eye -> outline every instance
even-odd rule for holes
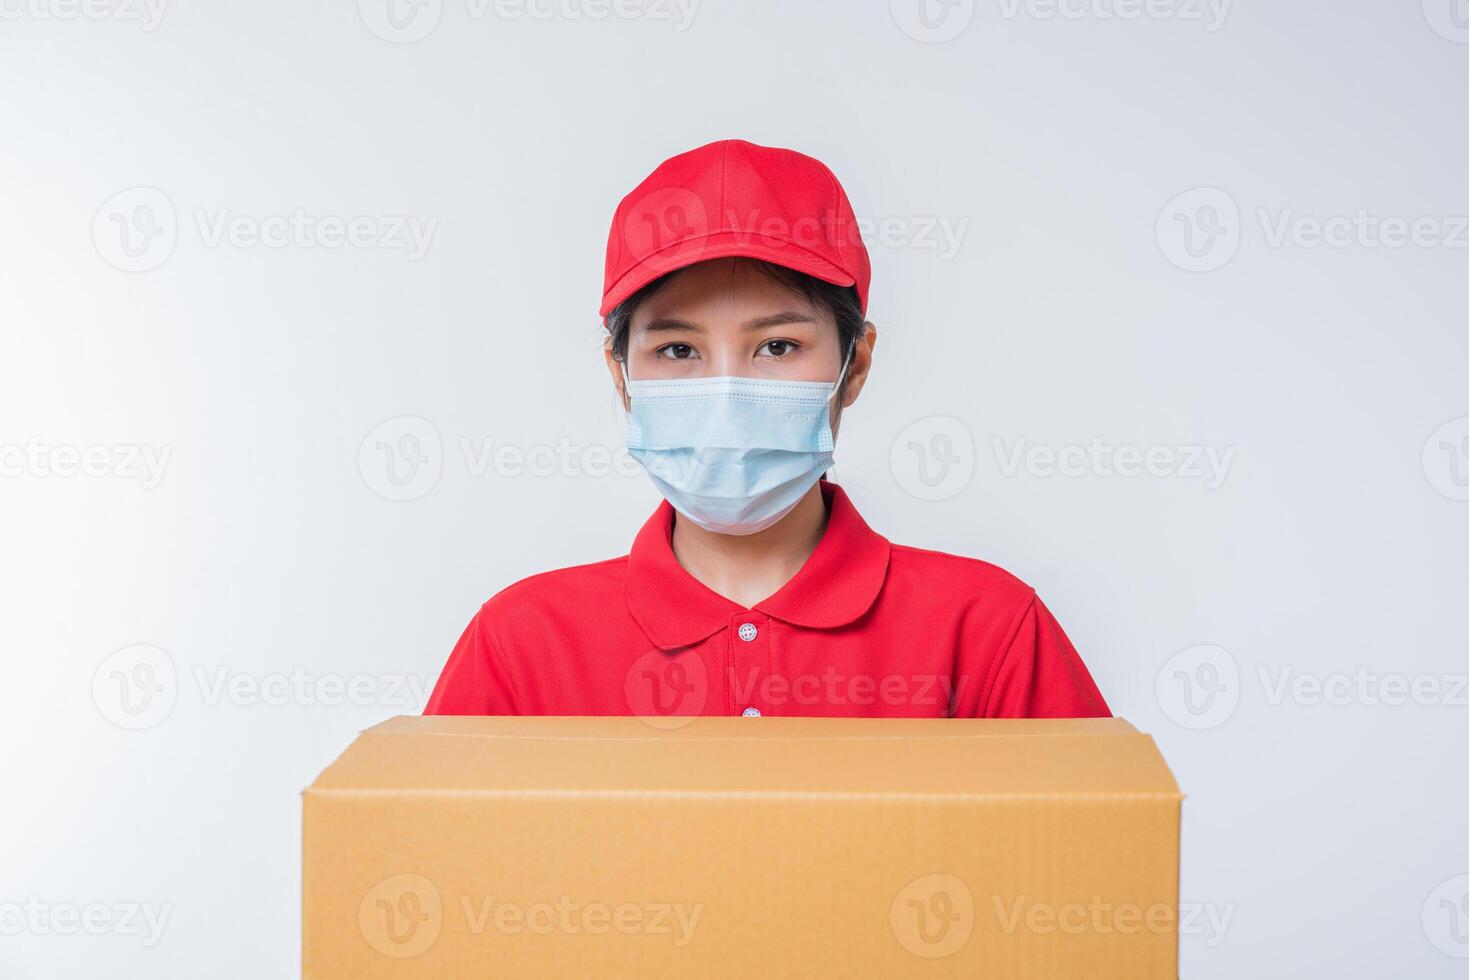
[[[773,339],[763,343],[757,352],[765,352],[765,356],[769,356],[778,358],[786,356],[798,349],[801,345],[794,341],[782,339]]]
[[[696,353],[690,344],[684,343],[671,343],[658,348],[654,353],[659,357],[677,360],[689,359]]]

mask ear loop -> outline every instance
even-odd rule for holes
[[[837,379],[833,385],[832,390],[828,395],[824,401],[829,404],[836,394],[841,389],[849,363],[850,363],[852,353],[855,348],[855,341],[849,346]],[[820,479],[827,479],[830,471],[827,468],[821,475]]]
[[[828,404],[831,400],[841,388],[855,345],[855,340],[848,349],[839,373],[838,379],[834,382],[832,390],[825,400]]]
[[[622,393],[624,398],[630,404],[631,395],[629,386],[630,384],[630,376],[628,364],[628,358],[625,353],[622,357],[617,359],[621,368],[624,380]]]

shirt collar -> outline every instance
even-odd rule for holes
[[[819,544],[795,576],[773,595],[757,604],[753,609],[783,621],[810,628],[830,629],[854,622],[869,609],[884,584],[891,544],[867,525],[840,486],[823,479],[818,483],[829,512],[827,524]],[[746,608],[718,594],[690,575],[677,561],[671,546],[674,510],[665,499],[638,533],[629,555],[625,591],[630,614],[658,648],[672,649],[697,643],[727,625],[730,617]]]

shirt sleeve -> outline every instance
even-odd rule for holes
[[[495,645],[487,610],[482,608],[468,625],[449,657],[424,710],[424,715],[518,715],[513,689],[503,669],[500,653]]]
[[[1110,717],[1111,712],[1083,661],[1052,614],[1038,597],[1032,596],[999,659],[980,705],[979,717],[1025,718]]]

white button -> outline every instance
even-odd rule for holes
[[[753,707],[747,707],[742,713],[744,717],[758,717],[762,714],[758,709],[752,706]]]
[[[738,632],[740,639],[748,642],[753,640],[757,637],[758,633],[757,627],[751,623],[744,623],[739,627]]]

